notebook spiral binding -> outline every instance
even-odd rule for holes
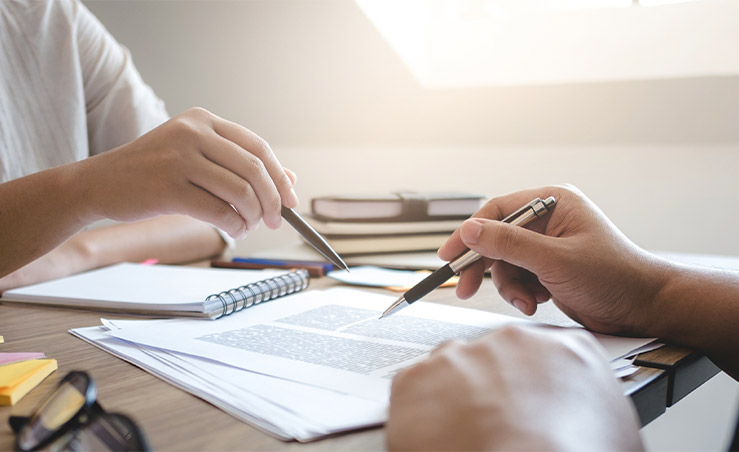
[[[260,303],[294,293],[303,290],[308,286],[309,278],[308,270],[298,269],[282,275],[248,284],[206,297],[206,303],[216,299],[222,303],[222,307],[213,314],[214,319],[229,315]]]

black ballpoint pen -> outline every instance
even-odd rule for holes
[[[407,307],[412,303],[420,299],[441,285],[446,281],[466,267],[482,257],[474,251],[468,250],[452,261],[435,271],[423,280],[407,291],[387,309],[381,314],[380,319],[393,314]],[[537,198],[533,200],[502,220],[501,221],[515,225],[524,226],[535,219],[547,214],[556,203],[555,197],[549,197],[544,200]]]
[[[318,232],[314,229],[296,212],[293,209],[282,206],[281,215],[313,248],[339,268],[348,271],[348,267],[342,259]]]

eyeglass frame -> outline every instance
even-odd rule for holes
[[[16,451],[33,451],[41,449],[57,441],[66,434],[76,431],[84,430],[86,426],[91,425],[98,417],[107,416],[117,418],[118,423],[125,423],[134,435],[139,446],[134,449],[146,451],[150,450],[146,437],[138,425],[126,415],[105,411],[97,400],[97,385],[90,375],[83,371],[70,371],[57,385],[55,389],[39,404],[30,416],[10,416],[8,422],[16,437],[15,446]],[[84,393],[84,403],[67,421],[57,427],[53,433],[30,449],[20,448],[19,438],[24,428],[30,425],[32,419],[40,414],[42,409],[57,393],[62,386],[78,377],[83,377],[87,383]]]

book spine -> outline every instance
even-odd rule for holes
[[[267,301],[301,291],[308,287],[309,273],[304,269],[299,269],[283,275],[266,279],[231,289],[206,297],[206,304],[215,300],[220,301],[220,306],[207,314],[212,318],[216,319]]]
[[[373,216],[362,217],[355,216],[343,217],[329,216],[314,212],[311,215],[318,220],[328,223],[355,223],[359,222],[366,223],[382,223],[405,222],[418,222],[420,223],[432,221],[450,221],[457,220],[461,222],[469,218],[472,214],[444,215],[431,215],[425,214],[414,217],[410,217],[406,215],[399,215],[390,217],[386,216],[371,217]]]

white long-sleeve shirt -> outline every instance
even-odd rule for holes
[[[115,40],[87,8],[77,0],[1,0],[0,5],[0,183],[55,166],[80,160],[129,142],[168,119],[164,104],[142,80],[131,60],[129,52]]]

